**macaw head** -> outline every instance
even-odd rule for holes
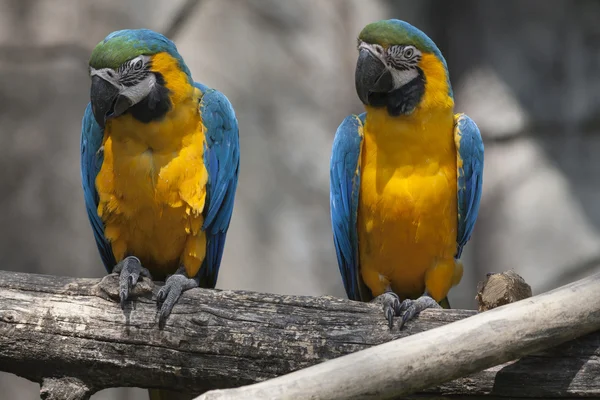
[[[147,29],[117,31],[110,34],[94,48],[89,63],[89,69],[92,82],[91,87],[91,103],[94,116],[100,126],[104,128],[106,121],[129,112],[137,119],[143,122],[149,122],[161,118],[171,107],[169,92],[165,82],[165,72],[175,69],[191,83],[191,75],[173,42],[160,34]]]
[[[387,107],[389,115],[396,116],[412,113],[422,102],[427,90],[434,92],[441,92],[437,97],[453,98],[449,80],[446,62],[435,43],[422,31],[403,21],[392,19],[372,23],[366,26],[359,35],[358,44],[359,55],[355,73],[355,82],[358,95],[363,104],[374,107]]]

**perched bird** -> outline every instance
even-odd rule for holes
[[[443,305],[448,308],[447,293],[462,279],[463,267],[459,260],[463,247],[470,238],[478,213],[482,189],[484,149],[480,133],[475,123],[465,114],[454,114],[454,101],[446,62],[437,46],[421,31],[406,22],[392,19],[369,24],[360,33],[358,41],[359,54],[355,74],[355,83],[358,96],[365,107],[366,113],[348,116],[338,128],[333,145],[330,169],[330,204],[335,246],[340,270],[347,295],[350,299],[363,301],[376,300],[382,302],[385,315],[392,329],[394,317],[402,315],[400,326],[424,309]]]
[[[232,213],[238,177],[239,163],[238,124],[231,104],[223,94],[193,81],[189,70],[173,43],[161,34],[146,29],[117,31],[110,34],[94,48],[89,63],[91,82],[91,101],[87,106],[82,123],[81,150],[81,170],[86,207],[100,255],[107,271],[120,274],[120,297],[122,306],[141,275],[167,281],[158,293],[159,323],[163,324],[184,290],[199,287],[213,288],[216,283],[227,232]]]

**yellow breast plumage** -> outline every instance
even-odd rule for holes
[[[199,90],[190,85],[178,69],[170,67],[168,58],[156,61],[171,88],[173,108],[161,121],[142,123],[129,114],[107,124],[103,143],[104,161],[95,182],[100,200],[97,212],[105,224],[105,235],[110,242],[117,262],[130,254],[136,255],[156,278],[174,272],[181,265],[185,266],[188,276],[195,276],[205,256],[206,238],[201,230],[208,175],[203,159],[205,140],[203,127],[198,108]]]
[[[368,110],[361,161],[361,185],[359,199],[358,226],[361,273],[364,281],[376,297],[390,287],[396,293],[409,297],[420,296],[425,288],[427,271],[447,263],[451,270],[447,274],[454,274],[454,253],[456,249],[457,210],[456,199],[456,158],[452,131],[453,125],[451,113],[430,119],[428,124],[412,123],[410,119],[405,119],[400,123],[390,123],[385,110]],[[449,288],[441,290],[439,296],[445,297]],[[428,289],[438,292],[435,287]]]
[[[399,117],[391,117],[385,108],[366,107],[367,111],[361,160],[361,181],[358,216],[359,254],[362,279],[376,297],[389,289],[405,297],[413,298],[421,295],[426,289],[437,302],[444,298],[453,284],[457,283],[462,275],[462,267],[455,262],[457,226],[457,204],[456,149],[454,141],[453,99],[449,97],[444,70],[433,55],[424,55],[421,65],[428,79],[424,96],[419,106],[412,114]]]

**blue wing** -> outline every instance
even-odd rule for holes
[[[357,226],[358,205],[360,182],[360,159],[363,137],[363,127],[365,119],[365,114],[348,116],[339,127],[334,138],[330,168],[330,207],[334,241],[338,263],[343,282],[348,298],[354,300],[366,300],[370,297],[370,293],[360,278],[359,271],[358,239]]]
[[[201,90],[203,95],[200,101],[200,111],[206,131],[206,146],[204,156],[204,161],[208,171],[207,198],[204,214],[205,219],[203,229],[207,236],[207,253],[200,272],[200,280],[203,287],[213,288],[216,284],[227,232],[232,214],[239,170],[239,144],[238,125],[233,108],[227,98],[222,93],[195,82],[194,86]]]
[[[81,147],[81,174],[84,193],[85,204],[89,220],[92,226],[95,239],[102,260],[107,271],[110,272],[115,265],[115,261],[111,246],[104,236],[104,225],[97,213],[97,209],[99,200],[95,185],[95,180],[103,162],[103,155],[101,148],[104,132],[95,120],[92,111],[91,104],[88,104],[86,108],[82,122]]]
[[[457,181],[458,216],[457,249],[456,258],[460,258],[463,248],[470,238],[478,215],[479,208],[482,191],[484,159],[484,145],[477,125],[466,114],[457,114],[455,117],[455,126],[454,137],[457,150]]]

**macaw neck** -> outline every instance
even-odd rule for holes
[[[131,114],[135,119],[143,123],[147,123],[160,120],[167,114],[172,107],[172,102],[169,95],[169,91],[165,85],[165,81],[161,74],[155,72],[156,82],[148,95],[138,103],[134,105],[127,110],[127,113]]]
[[[182,70],[178,60],[166,52],[154,54],[151,59],[151,71],[162,78],[162,85],[168,92],[169,99],[173,107],[177,107],[179,103],[187,101],[194,93],[193,80],[192,82],[191,77]]]
[[[422,111],[433,110],[439,110],[454,107],[453,93],[449,78],[449,73],[445,64],[438,57],[431,53],[423,53],[419,66],[425,77],[425,93],[419,107]]]
[[[415,152],[421,152],[425,156],[442,151],[453,150],[454,104],[446,67],[435,54],[424,53],[419,64],[420,74],[415,80],[422,79],[424,85],[418,97],[419,101],[415,107],[408,107],[406,113],[390,113],[389,106],[365,106],[367,112],[365,128],[365,136],[367,141],[378,145],[380,151],[393,153],[400,147],[413,147]],[[414,90],[408,90],[409,94],[414,95]]]
[[[435,55],[424,53],[419,65],[424,77],[424,91],[418,104],[412,112],[395,116],[390,114],[386,107],[379,107],[365,106],[367,113],[365,128],[365,136],[367,141],[378,145],[380,151],[392,153],[401,147],[411,147],[416,152],[421,152],[425,158],[431,154],[437,154],[441,151],[453,151],[454,104],[446,67]]]
[[[176,107],[190,99],[194,92],[191,77],[182,70],[178,60],[167,53],[159,53],[151,57],[150,66],[150,71],[155,77],[155,82],[151,87],[150,92],[138,103],[129,108],[126,112],[133,115],[134,118],[143,123],[147,123],[161,120],[171,109]]]
[[[143,122],[136,118],[132,113],[128,113],[107,122],[105,130],[105,141],[109,136],[113,142],[122,142],[140,149],[142,152],[148,150],[165,153],[176,151],[182,147],[182,140],[191,132],[197,130],[201,121],[198,108],[198,103],[201,93],[198,89],[191,87],[190,94],[177,100],[166,114],[159,120]]]
[[[157,76],[155,88],[144,100],[130,108],[127,113],[107,122],[105,136],[110,135],[113,141],[120,141],[131,142],[142,149],[163,152],[175,151],[180,148],[182,139],[191,131],[196,130],[200,120],[198,106],[198,101],[202,93],[193,86],[189,75],[182,71],[178,60],[167,53],[158,53],[151,58],[151,72]]]
[[[364,133],[366,146],[376,146],[381,154],[387,154],[393,159],[398,152],[405,153],[407,149],[417,158],[425,160],[431,157],[435,158],[441,153],[454,152],[453,130],[454,126],[453,117],[453,107],[437,108],[431,108],[427,109],[419,107],[412,113],[408,115],[391,116],[385,108],[377,108],[366,106],[367,110]]]

